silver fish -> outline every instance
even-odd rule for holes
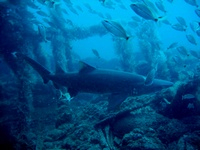
[[[172,49],[176,47],[177,47],[178,43],[179,42],[173,42],[172,45],[171,43],[167,49]]]
[[[182,95],[182,100],[194,99],[196,97],[192,94],[184,94],[186,95]]]
[[[99,53],[96,49],[92,49],[93,54],[98,58],[100,59],[100,57]]]
[[[133,11],[138,15],[143,18],[148,20],[152,20],[157,22],[159,19],[159,18],[155,16],[155,15],[151,10],[149,7],[144,4],[139,3],[135,4],[137,3],[133,4],[130,5],[130,6]]]
[[[148,86],[152,85],[154,79],[157,71],[157,63],[154,68],[153,67],[147,75],[144,83],[146,85],[144,86]]]
[[[186,27],[187,27],[187,25],[185,19],[182,17],[178,16],[177,18],[176,16],[177,21],[182,25]]]
[[[195,58],[200,59],[200,57],[199,53],[195,50],[190,50],[190,54],[195,57]]]
[[[179,46],[181,47],[177,47],[177,51],[181,54],[186,56],[190,56],[189,55],[185,47],[183,46]]]
[[[88,10],[92,10],[92,8],[89,3],[84,3],[84,5]]]
[[[155,4],[159,10],[160,10],[165,13],[166,13],[166,10],[164,6],[162,1],[158,0],[160,1],[156,1]]]
[[[73,13],[77,15],[79,15],[75,8],[71,7],[69,7],[69,10]]]
[[[129,38],[126,33],[126,32],[122,26],[118,23],[113,21],[103,20],[102,23],[105,28],[114,35],[118,37],[124,38],[124,39],[128,40]]]
[[[187,35],[186,36],[187,40],[192,44],[197,45],[195,38],[190,34],[189,34]]]
[[[36,13],[40,15],[41,16],[45,17],[49,17],[49,15],[44,12],[40,10],[39,9]]]
[[[140,0],[137,2],[141,2],[142,1],[144,5],[145,3],[146,7],[147,5],[148,7],[151,11],[153,14],[158,14],[158,11],[156,7],[153,2],[150,1],[150,0]]]
[[[199,22],[193,21],[195,22],[192,22],[190,23],[190,27],[193,32],[197,32],[196,31],[199,27]]]
[[[167,24],[165,25],[170,25],[172,24],[168,21],[170,20],[165,20],[167,19],[163,20],[162,19],[162,23]]]
[[[199,7],[198,6],[196,0],[185,0],[185,2],[193,6]]]
[[[186,31],[186,30],[185,26],[182,25],[178,23],[173,25],[172,24],[172,28],[178,31]]]

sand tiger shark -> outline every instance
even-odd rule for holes
[[[152,85],[146,86],[145,81],[146,77],[138,74],[114,70],[104,69],[98,69],[94,67],[83,62],[80,62],[82,66],[78,72],[72,72],[66,73],[58,66],[55,74],[53,74],[37,62],[26,55],[19,53],[14,54],[19,58],[23,59],[38,72],[43,79],[44,83],[48,83],[48,81],[52,81],[56,89],[58,89],[63,86],[67,87],[69,95],[72,97],[76,96],[79,92],[90,93],[104,94],[108,93],[111,95],[111,99],[115,99],[109,101],[109,106],[117,105],[124,101],[127,96],[133,95],[133,91],[137,91],[137,94],[142,94],[157,91],[169,87],[173,85],[173,83],[169,81],[158,79],[153,79]],[[119,96],[119,95],[123,95],[124,99]],[[115,100],[120,98],[122,100]]]

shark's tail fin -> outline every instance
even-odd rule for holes
[[[50,72],[45,68],[34,60],[20,53],[16,53],[15,55],[20,58],[22,58],[34,68],[41,76],[42,77],[45,84],[48,83],[49,79],[49,74],[52,72]]]

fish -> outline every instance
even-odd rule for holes
[[[65,15],[69,15],[69,14],[66,9],[62,8],[61,10],[64,14]]]
[[[153,13],[149,7],[144,4],[140,3],[134,3],[136,4],[131,4],[130,6],[133,11],[138,15],[143,18],[147,20],[152,20],[156,22],[161,18],[163,17],[156,17],[154,13]]]
[[[174,83],[166,80],[154,79],[154,81],[151,85],[147,86],[144,85],[145,77],[139,74],[120,71],[107,69],[98,69],[84,62],[80,61],[81,67],[78,72],[71,72],[67,73],[60,69],[56,69],[56,73],[53,74],[48,70],[37,62],[31,58],[21,53],[16,53],[16,58],[23,60],[30,65],[33,69],[37,71],[42,78],[45,85],[50,81],[52,81],[55,88],[58,89],[61,87],[67,87],[69,93],[71,97],[75,97],[78,93],[82,93],[82,92],[86,93],[103,94],[110,94],[114,97],[115,96],[119,101],[118,95],[124,95],[125,97],[121,99],[116,105],[120,105],[129,95],[133,94],[133,89],[138,90],[138,94],[150,93],[172,86]],[[109,102],[112,107],[112,101],[110,98]],[[116,101],[113,102],[116,103]]]
[[[199,53],[195,50],[190,50],[190,54],[194,57],[198,59],[200,59],[200,57]]]
[[[182,100],[194,99],[196,97],[192,94],[184,94],[186,95],[182,95]]]
[[[39,25],[38,26],[38,30],[39,34],[45,42],[49,42],[48,41],[46,38],[46,28],[41,24]]]
[[[92,49],[93,54],[98,58],[100,59],[100,57],[99,53],[96,49]]]
[[[93,9],[92,8],[89,3],[84,3],[84,5],[89,11]]]
[[[114,21],[103,20],[102,23],[103,25],[109,32],[118,37],[123,38],[127,40],[129,39],[129,36],[127,36],[126,32],[122,26],[118,23]]]
[[[199,27],[196,31],[196,33],[200,38],[200,29]]]
[[[167,49],[172,49],[176,47],[177,47],[178,43],[179,42],[173,42],[172,45],[171,43]]]
[[[163,1],[159,0],[160,1],[156,1],[155,4],[159,10],[160,10],[165,13],[167,12],[163,4]]]
[[[79,15],[76,9],[72,7],[68,7],[70,11],[74,14]]]
[[[187,27],[187,25],[185,19],[182,17],[179,16],[175,18],[177,19],[177,20],[182,26]]]
[[[197,32],[196,31],[199,27],[199,25],[200,27],[199,22],[195,21],[190,23],[190,27],[193,32]]]
[[[166,24],[167,25],[171,25],[171,22],[170,24],[169,20],[164,19],[163,21],[162,19],[162,23]]]
[[[152,2],[148,0],[140,0],[142,1],[137,1],[141,3],[141,2],[147,6],[148,6],[148,7],[151,11],[152,13],[157,14],[158,14],[158,11],[156,7],[153,2]]]
[[[39,9],[36,13],[40,15],[41,16],[45,17],[49,17],[49,15],[44,12],[40,10]]]
[[[157,70],[157,63],[148,73],[145,80],[144,84],[145,86],[149,86],[149,85],[153,84],[154,80]]]
[[[176,56],[178,55],[172,57],[173,61],[177,64],[181,64],[182,62],[182,58],[181,60],[180,56]]]
[[[177,51],[181,54],[186,56],[190,56],[189,55],[185,47],[183,46],[179,46],[181,47],[177,47]]]
[[[199,7],[198,6],[196,0],[185,0],[185,2],[193,6]]]
[[[195,8],[195,12],[199,18],[200,16],[200,9],[198,7],[196,10]]]
[[[188,41],[192,44],[197,45],[195,38],[190,34],[187,34],[186,37]]]
[[[186,27],[178,23],[175,24],[174,23],[171,27],[176,30],[179,31],[186,31]]]

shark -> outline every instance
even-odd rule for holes
[[[56,66],[56,73],[52,73],[33,59],[25,55],[20,53],[15,54],[18,58],[22,58],[24,60],[38,72],[42,78],[45,84],[52,80],[55,89],[60,89],[60,87],[67,87],[67,90],[71,97],[75,97],[79,93],[83,93],[106,94],[110,94],[108,108],[112,108],[122,103],[126,98],[134,93],[138,95],[146,93],[153,92],[172,86],[174,83],[166,80],[158,79],[154,78],[152,84],[147,86],[145,84],[146,77],[135,73],[120,71],[108,69],[102,69],[96,68],[82,61],[80,61],[81,66],[78,72],[67,72],[63,71],[59,65]]]

